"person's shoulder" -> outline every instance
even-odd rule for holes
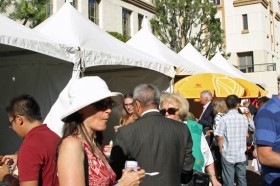
[[[80,149],[83,147],[82,144],[82,143],[79,139],[75,137],[70,136],[65,138],[64,138],[61,143],[59,149],[68,149],[70,151],[75,152],[75,150]]]

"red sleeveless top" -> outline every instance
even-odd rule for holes
[[[109,162],[103,162],[102,159],[106,159],[105,157],[101,159],[102,158],[100,158],[94,154],[92,152],[90,148],[85,141],[81,140],[81,141],[83,144],[83,146],[87,155],[88,161],[88,169],[89,173],[88,176],[89,182],[89,186],[108,186],[113,185],[114,182],[115,184],[116,176],[116,175],[113,170],[108,163]],[[98,148],[95,149],[99,151],[99,154],[103,155]]]

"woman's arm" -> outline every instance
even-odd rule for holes
[[[58,168],[58,174],[59,182],[60,186],[70,186],[85,185],[85,180],[84,165],[83,160],[84,162],[84,154],[82,144],[78,139],[69,137],[63,140],[59,148],[58,160],[57,164]]]
[[[215,173],[214,163],[212,163],[206,167],[206,170],[210,177],[211,182],[213,186],[222,186],[221,184],[217,179]]]

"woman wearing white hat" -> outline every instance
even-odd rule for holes
[[[58,158],[57,162],[59,182],[61,186],[65,185],[69,186],[73,185],[77,186],[90,185],[107,186],[116,184],[116,176],[111,167],[110,167],[106,158],[99,148],[100,143],[102,139],[102,131],[106,129],[108,119],[113,107],[122,103],[123,99],[123,94],[116,92],[111,92],[104,80],[96,76],[92,76],[88,77],[84,77],[73,82],[70,86],[68,91],[70,106],[67,112],[63,114],[62,120],[65,124],[64,125],[62,140],[58,147]],[[124,170],[122,178],[118,182],[117,186],[126,185],[139,185],[140,181],[145,175],[145,171],[141,170],[133,173],[130,168],[129,170]]]

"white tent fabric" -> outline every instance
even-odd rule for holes
[[[56,40],[76,46],[80,47],[82,63],[86,69],[88,67],[110,65],[125,65],[135,67],[147,68],[164,74],[170,77],[174,77],[174,71],[171,65],[165,64],[161,61],[139,51],[138,51],[113,37],[100,28],[82,15],[74,8],[69,3],[65,3],[58,12],[36,27],[34,29],[39,32],[44,34]]]
[[[111,91],[116,91],[124,93],[132,92],[134,87],[141,83],[151,83],[157,85],[160,90],[166,90],[170,85],[171,78],[175,77],[175,71],[173,66],[161,60],[140,51],[116,39],[101,29],[91,21],[84,17],[68,3],[65,3],[59,11],[55,14],[36,27],[35,30],[57,41],[69,44],[80,48],[81,66],[74,66],[76,71],[81,67],[85,76],[99,76],[106,81]],[[67,108],[67,93],[68,89],[66,86],[65,88],[52,108],[45,120],[50,128],[60,135],[63,124],[60,119],[60,117],[64,109]],[[117,124],[120,111],[111,113],[112,122],[109,121],[108,128],[110,129],[105,131],[105,137],[108,130],[111,137],[114,132],[113,125]]]
[[[73,63],[78,62],[78,57],[75,48],[55,42],[28,28],[0,14],[0,86],[2,87],[0,93],[0,142],[0,154],[8,154],[17,152],[21,142],[21,140],[13,131],[8,128],[7,116],[4,109],[12,98],[21,94],[28,94],[33,96],[38,102],[41,107],[41,112],[43,119],[49,111],[49,110],[71,77],[73,70]]]
[[[79,61],[76,51],[78,49],[70,46],[72,45],[64,45],[60,43],[54,41],[46,37],[42,36],[42,34],[36,32],[4,16],[0,14],[0,23],[1,27],[0,34],[0,43],[11,46],[18,47],[24,49],[47,55],[67,61],[74,63]],[[3,48],[0,49],[4,50]]]
[[[170,49],[165,45],[157,38],[152,34],[148,21],[145,17],[143,20],[143,26],[128,42],[127,40],[127,44],[140,50],[164,61],[176,67],[177,74],[175,75],[189,75],[206,72],[205,70],[183,58],[176,53]]]
[[[227,72],[233,75],[231,76],[233,77],[245,79],[252,82],[257,83],[255,80],[248,76],[247,75],[236,68],[231,64],[223,57],[219,51],[215,54],[215,56],[209,61],[212,63],[216,66],[217,66],[221,68]]]
[[[191,44],[192,43],[188,43],[178,54],[184,58],[189,60],[191,62],[197,65],[201,68],[205,70],[209,73],[217,73],[224,74],[230,76],[231,76],[231,74],[227,72],[218,67],[217,67],[211,63],[195,49]]]

